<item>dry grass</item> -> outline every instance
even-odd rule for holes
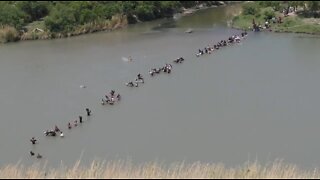
[[[123,15],[114,15],[111,20],[101,20],[92,22],[76,27],[74,31],[66,33],[53,33],[49,36],[52,38],[59,38],[75,36],[96,32],[108,30],[113,30],[125,27],[128,23],[127,21],[127,17]]]
[[[15,41],[19,40],[19,34],[17,30],[13,27],[9,26],[1,26],[0,29],[0,43],[12,42]]]
[[[32,40],[45,39],[49,39],[49,37],[50,37],[48,32],[44,31],[46,32],[33,32],[29,31],[24,33],[23,33],[20,38],[20,40]]]
[[[155,162],[138,165],[134,165],[128,161],[99,162],[95,161],[88,167],[84,167],[80,166],[80,160],[73,167],[67,168],[62,165],[59,169],[52,169],[46,172],[46,168],[38,164],[30,167],[24,167],[21,165],[10,165],[0,168],[0,178],[33,178],[31,179],[40,178],[74,178],[78,179],[91,178],[145,178],[150,179],[150,178],[173,179],[199,178],[203,179],[222,178],[251,178],[249,179],[256,178],[280,178],[284,179],[291,178],[302,178],[307,179],[316,178],[320,178],[320,173],[318,169],[309,170],[299,170],[296,165],[286,164],[281,161],[277,161],[262,166],[256,162],[250,163],[246,163],[240,167],[232,168],[227,168],[222,164],[204,164],[199,162],[190,164],[181,163],[177,163],[166,166],[163,164]]]
[[[68,37],[91,33],[101,31],[109,30],[113,30],[123,28],[128,24],[127,18],[125,15],[121,15],[117,14],[119,15],[114,15],[111,20],[101,20],[89,23],[76,27],[74,31],[66,33],[52,33],[47,30],[44,25],[44,22],[42,21],[33,22],[27,26],[28,31],[23,33],[20,36],[19,34],[15,28],[8,26],[0,27],[0,43],[13,42],[13,41],[24,40],[50,39]],[[32,31],[36,28],[39,28],[44,30],[44,32],[36,31]]]

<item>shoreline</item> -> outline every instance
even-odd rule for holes
[[[320,32],[298,32],[288,31],[274,30],[270,31],[266,30],[262,30],[259,32],[263,32],[278,33],[283,33],[298,34],[302,34],[309,35],[320,36]],[[237,30],[241,30],[243,31],[247,30],[248,32],[248,29],[244,28],[230,26],[230,28]],[[251,29],[250,32],[253,32]]]
[[[253,20],[256,25],[256,29],[260,29],[258,31],[264,32],[266,31],[276,33],[290,33],[301,34],[316,35],[320,35],[320,19],[307,17],[303,16],[303,13],[305,13],[305,10],[295,10],[290,12],[286,15],[278,10],[273,9],[272,7],[266,6],[261,6],[256,2],[250,2],[250,4],[247,3],[243,4],[243,8],[241,13],[233,17],[229,26],[234,29],[253,31],[254,29]],[[255,8],[254,12],[251,11]]]
[[[56,33],[51,33],[47,31],[43,30],[38,27],[34,27],[32,31],[28,31],[18,35],[18,33],[16,29],[9,31],[16,31],[11,34],[17,34],[14,40],[8,41],[1,41],[1,35],[7,32],[2,32],[4,28],[0,29],[0,44],[24,41],[39,40],[49,40],[66,38],[99,32],[110,32],[116,30],[125,28],[129,25],[128,20],[126,15],[117,14],[113,16],[110,20],[105,20],[101,22],[94,22],[83,25],[77,27],[77,29],[71,32],[63,33],[64,32]],[[224,3],[221,1],[216,5],[206,6],[204,2],[194,7],[186,8],[182,8],[171,16],[173,17],[177,15],[186,16],[191,15],[197,12],[197,11],[206,9],[226,6],[233,3]],[[136,24],[137,24],[149,21],[140,21],[138,18]],[[151,21],[160,19],[159,18],[151,20]],[[33,22],[26,26],[28,26],[35,22]],[[44,22],[39,22],[42,23]]]
[[[124,28],[128,26],[127,17],[124,15],[114,15],[111,20],[107,20],[100,22],[94,22],[83,25],[78,27],[78,29],[72,32],[65,33],[59,32],[61,33],[51,33],[44,31],[44,35],[34,34],[27,34],[31,32],[27,32],[21,35],[19,40],[14,42],[24,41],[41,40],[51,40],[56,39],[69,38],[75,36],[79,36],[93,33],[107,31],[105,32],[110,32],[115,30]]]
[[[18,34],[17,30],[11,27],[8,28],[6,33],[5,27],[0,30],[0,43],[6,44],[4,43],[14,42],[36,40],[46,40],[66,38],[99,32],[109,32],[120,29],[123,29],[130,25],[128,22],[127,16],[118,14],[113,16],[110,20],[106,20],[98,22],[94,22],[79,26],[74,31],[66,33],[51,33],[47,31],[41,29],[37,26],[33,27],[33,30]],[[221,0],[220,3],[208,6],[204,3],[199,4],[196,6],[188,8],[181,8],[178,12],[174,13],[172,17],[177,15],[184,16],[188,16],[193,14],[200,10],[205,10],[205,9],[221,7],[230,5],[236,2],[223,3]],[[227,27],[238,30],[253,30],[245,27],[241,24],[237,25],[237,21],[235,21],[235,18],[239,18],[240,23],[248,23],[243,16],[241,11],[241,15],[235,15],[231,20],[231,25],[227,25]],[[282,27],[280,26],[276,28],[271,27],[271,32],[278,33],[292,33],[301,34],[316,35],[320,35],[320,30],[317,32],[309,32],[299,31],[297,32],[293,30],[281,29]],[[1,38],[4,39],[5,33],[15,34],[12,40],[7,41],[3,40],[1,42]],[[142,23],[148,21],[143,21],[137,20],[135,24]],[[312,24],[301,24],[301,26],[308,25],[312,26]],[[261,31],[267,31],[267,29],[261,29]],[[31,22],[28,26],[32,24]],[[285,28],[290,28],[289,26]]]
[[[296,34],[302,34],[309,35],[320,36],[320,32],[318,33],[301,32],[299,32],[285,31],[275,30],[269,31],[265,30],[261,30],[260,32],[264,32],[277,33],[281,33]],[[232,29],[244,31],[246,30],[249,31],[245,28],[233,27],[229,27]],[[251,29],[250,32],[253,32]]]

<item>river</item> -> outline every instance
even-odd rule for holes
[[[320,38],[315,36],[292,34],[258,33],[249,32],[248,38],[239,44],[222,49],[213,54],[195,58],[198,49],[241,31],[227,28],[226,21],[237,5],[198,11],[194,14],[174,19],[163,19],[150,22],[132,25],[125,29],[109,32],[104,32],[63,39],[19,42],[0,46],[0,123],[0,166],[10,163],[28,164],[47,161],[49,166],[57,166],[62,162],[70,166],[80,159],[85,164],[95,159],[112,160],[129,159],[135,162],[158,161],[166,163],[180,161],[192,162],[197,161],[213,163],[221,162],[229,166],[240,165],[249,160],[264,162],[272,161],[277,158],[305,167],[318,167],[320,160],[319,152],[320,102],[320,60]],[[186,60],[181,64],[174,64],[172,74],[161,74],[154,77],[149,77],[148,72],[151,68],[162,66],[181,56]],[[113,106],[101,106],[101,97],[112,89],[122,95],[122,100]],[[44,137],[43,130],[52,129],[55,124],[63,130],[65,137]],[[145,77],[145,83],[137,88],[125,87],[125,83],[134,79],[139,72]],[[79,115],[84,116],[84,123],[68,131],[67,123],[76,120]],[[41,161],[29,156],[31,150],[44,156]],[[34,136],[40,141],[35,147],[28,140]],[[88,120],[85,114],[85,107],[92,109],[92,115]],[[123,57],[133,56],[133,62],[124,62]],[[192,27],[194,33],[188,34],[183,32]],[[87,85],[82,89],[79,85]]]

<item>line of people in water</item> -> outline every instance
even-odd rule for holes
[[[167,64],[166,62],[165,66],[164,66],[160,68],[154,68],[149,71],[149,74],[152,76],[156,75],[154,74],[159,74],[161,71],[166,73],[170,74],[172,69],[172,65],[171,64]]]
[[[172,65],[167,63],[166,62],[165,66],[164,66],[160,68],[152,68],[149,72],[150,75],[153,76],[156,74],[160,74],[161,71],[166,73],[170,74],[172,69]],[[139,85],[139,83],[144,83],[144,79],[140,73],[137,76],[137,77],[134,82],[132,81],[131,81],[127,83],[126,82],[126,86],[133,87],[138,87]],[[181,63],[185,60],[184,59],[183,57],[180,57],[172,61],[175,63]]]
[[[144,83],[144,79],[140,73],[137,75],[137,77],[134,82],[132,81],[126,83],[126,86],[131,87],[138,87],[139,85],[139,83]]]
[[[37,159],[41,159],[42,157],[43,156],[38,153],[36,157]],[[30,155],[33,156],[36,154],[32,151],[30,151]]]
[[[236,43],[240,43],[241,41],[241,37],[242,39],[245,38],[247,36],[247,32],[245,31],[246,32],[242,32],[241,35],[235,35],[231,36],[226,40],[222,40],[220,41],[216,44],[212,46],[209,45],[203,49],[198,49],[198,53],[196,53],[196,57],[200,57],[202,55],[206,54],[210,54],[215,51],[220,49],[220,48]]]
[[[44,131],[45,136],[57,136],[57,133],[61,134],[58,136],[63,137],[64,137],[64,136],[63,132],[59,129],[57,125],[55,125],[54,129],[50,130],[48,130]],[[37,144],[38,140],[34,137],[33,136],[30,140],[30,141],[33,145]],[[91,110],[89,108],[85,108],[87,116],[91,116]],[[75,120],[73,126],[74,127],[76,127],[78,124],[78,120]],[[83,123],[82,116],[79,116],[79,123]],[[43,156],[38,153],[36,157],[36,158],[41,159],[42,157]],[[68,125],[68,129],[71,129],[72,127],[71,123],[69,121]],[[36,154],[32,151],[29,152],[31,156],[33,156]]]
[[[177,63],[181,63],[185,60],[183,59],[185,58],[181,57],[176,59],[172,62]]]
[[[229,40],[222,40],[215,45],[206,47],[203,50],[199,49],[199,51],[196,55],[198,58],[200,55],[207,54],[211,54],[214,50],[218,50],[221,46],[222,47],[235,43],[240,43],[242,37],[243,39],[247,36],[247,32],[246,31],[241,33],[241,37],[237,35],[232,36],[227,39]],[[102,98],[102,100],[101,104],[103,105],[108,104],[113,105],[116,101],[120,101],[121,99],[120,93],[116,95],[114,90],[110,90],[112,91],[104,97],[107,99]],[[155,74],[159,74],[162,71],[166,73],[170,74],[172,69],[172,65],[166,63],[164,67],[158,68],[154,68],[149,71],[150,76],[154,76]],[[64,135],[62,131],[56,126],[55,126],[53,130],[47,130],[43,133],[47,136],[56,136],[58,132],[59,134],[60,132],[60,137],[64,137]],[[134,87],[138,87],[138,83],[144,83],[144,79],[141,74],[138,74],[136,80],[135,78],[135,82],[130,82],[126,83],[127,86]],[[72,127],[77,127],[78,125],[78,120],[74,120],[73,126],[69,121],[68,125],[68,129],[72,129]],[[181,57],[176,59],[173,62],[178,64],[183,62],[185,58]],[[34,145],[36,144],[38,140],[33,137],[29,141]],[[91,110],[87,108],[86,109],[86,113],[88,117],[91,116]],[[79,123],[81,124],[83,123],[82,116],[79,116]],[[32,151],[29,151],[30,155],[33,156],[36,154]],[[38,153],[36,157],[39,159],[43,157]]]
[[[121,95],[119,93],[116,95],[115,96],[115,91],[113,90],[111,90],[108,97],[108,94],[106,94],[104,99],[103,97],[102,100],[101,104],[104,105],[108,104],[110,105],[114,105],[115,102],[119,102],[121,99]]]

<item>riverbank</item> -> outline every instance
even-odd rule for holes
[[[57,169],[51,169],[47,170],[38,164],[28,167],[24,167],[20,165],[10,165],[0,168],[0,178],[36,179],[41,178],[45,179],[60,178],[64,179],[75,178],[82,178],[80,179],[88,178],[93,179],[101,178],[105,179],[114,178],[142,178],[181,179],[199,178],[203,179],[224,178],[233,179],[237,178],[258,179],[281,178],[285,179],[292,178],[298,178],[309,179],[320,178],[320,171],[316,169],[305,170],[299,169],[296,165],[283,163],[282,161],[276,161],[270,164],[262,165],[256,162],[246,163],[244,165],[234,168],[230,168],[226,167],[222,164],[213,164],[201,163],[199,162],[190,164],[182,163],[176,163],[165,166],[164,164],[156,162],[146,163],[138,165],[134,165],[130,162],[126,161],[104,162],[93,161],[89,167],[80,166],[80,162],[78,162],[72,167],[65,167],[61,165],[61,167]]]
[[[46,39],[50,39],[63,38],[75,36],[102,31],[110,31],[126,27],[128,25],[128,21],[126,15],[115,15],[109,20],[97,21],[89,23],[79,26],[73,31],[72,31],[65,33],[55,33],[47,31],[41,31],[41,28],[39,28],[43,23],[44,22],[40,22],[37,26],[31,25],[31,27],[27,32],[22,34],[20,38],[20,40],[29,40]]]
[[[8,26],[0,29],[0,43],[4,43],[11,42],[26,40],[43,40],[50,39],[63,38],[75,36],[102,31],[110,31],[126,27],[128,24],[127,17],[124,15],[115,15],[110,20],[98,21],[90,23],[85,24],[77,27],[76,30],[65,33],[60,32],[58,33],[50,32],[44,29],[43,27],[44,22],[42,21],[35,22],[27,26],[28,30],[26,32],[19,34],[15,28]]]
[[[302,9],[297,10],[293,12],[291,12],[286,15],[285,14],[275,10],[271,7],[264,7],[260,8],[257,8],[255,13],[246,13],[242,10],[241,14],[233,18],[231,25],[232,28],[244,30],[248,30],[253,31],[253,19],[258,26],[260,26],[260,31],[268,31],[284,33],[302,33],[307,34],[320,35],[320,18],[314,18],[304,17],[304,13]],[[265,26],[266,20],[268,23],[267,27]],[[255,2],[247,2],[250,3],[257,3]]]
[[[48,29],[45,24],[44,17],[42,20],[34,21],[25,26],[23,31],[19,31],[15,28],[11,26],[7,25],[0,28],[0,43],[14,42],[18,41],[27,40],[43,40],[50,39],[63,38],[81,35],[91,33],[103,31],[112,31],[118,29],[125,28],[129,24],[159,19],[155,18],[149,20],[145,20],[139,19],[138,15],[134,14],[130,15],[130,17],[124,14],[116,14],[110,19],[101,20],[101,19],[88,23],[71,28],[72,30],[61,32],[53,32]],[[191,7],[187,8],[186,7],[182,7],[176,10],[175,11],[183,16],[195,13],[196,11],[208,8],[213,7],[223,6],[228,4],[228,2],[220,1],[206,1],[202,3],[197,3]],[[161,16],[158,18],[162,18]]]

